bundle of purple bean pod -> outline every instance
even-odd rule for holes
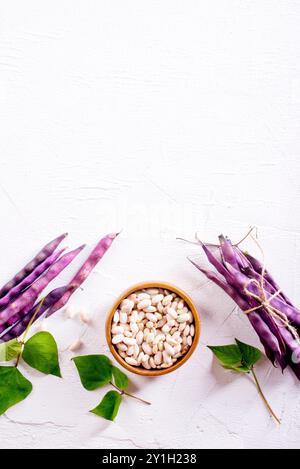
[[[48,311],[48,315],[52,314],[64,306],[75,291],[84,281],[89,275],[111,245],[117,234],[110,234],[106,236],[101,240],[72,280],[68,284],[53,290],[42,299],[39,297],[52,280],[58,276],[75,258],[81,252],[85,245],[82,246],[61,256],[64,250],[55,251],[66,235],[65,233],[49,243],[39,252],[35,258],[31,261],[11,280],[0,290],[0,340],[7,341],[20,336],[26,329],[31,320],[35,321]]]
[[[299,337],[300,327],[300,311],[281,290],[271,275],[265,268],[263,264],[247,253],[242,251],[237,245],[233,245],[227,237],[219,236],[220,245],[206,244],[199,241],[209,261],[218,272],[207,270],[191,259],[192,264],[227,293],[247,316],[264,347],[267,356],[275,366],[279,365],[283,371],[289,365],[300,381],[300,341]]]

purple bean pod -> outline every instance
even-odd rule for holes
[[[0,298],[7,294],[7,292],[13,288],[18,284],[26,277],[40,264],[55,251],[55,250],[67,235],[67,233],[64,233],[44,246],[38,254],[19,272],[8,282],[1,288],[0,293]]]
[[[293,307],[286,303],[281,299],[277,297],[271,298],[273,296],[265,289],[266,300],[270,300],[270,305],[277,309],[286,315],[289,321],[294,325],[300,327],[300,312],[297,308]],[[247,286],[248,291],[255,294],[255,295],[260,297],[261,293],[257,285],[253,282],[249,283],[249,279],[244,274],[240,272],[235,270],[231,265],[227,265],[227,269],[235,276],[235,285],[244,292],[245,287]]]
[[[54,263],[60,256],[65,249],[60,250],[55,252],[47,258],[40,264],[35,268],[31,274],[24,278],[24,280],[22,281],[8,292],[5,296],[0,299],[0,308],[6,307],[9,303],[36,280],[43,274],[47,271],[50,266],[54,264]]]
[[[225,291],[236,303],[242,310],[245,310],[249,309],[249,306],[245,299],[240,296],[236,289],[224,281],[223,279],[219,278],[217,274],[211,271],[202,268],[196,263],[193,260],[189,259],[190,262],[200,271],[210,280],[212,281]]]
[[[256,312],[252,312],[246,315],[258,335],[268,357],[273,364],[278,363],[283,370],[286,365],[285,359],[276,336],[272,333],[263,320]],[[189,259],[191,263],[207,277],[224,290],[236,303],[244,312],[251,308],[248,302],[242,297],[238,293],[235,288],[225,282],[221,279],[213,272],[203,269],[190,259]]]
[[[38,279],[23,293],[12,303],[7,308],[0,312],[0,333],[6,329],[5,325],[12,322],[14,323],[23,317],[25,308],[30,304],[32,306],[45,287],[67,267],[82,250],[85,246],[84,245],[64,255],[59,259],[49,268],[47,272]]]
[[[96,246],[82,266],[78,271],[69,284],[69,289],[66,293],[47,313],[47,317],[51,315],[55,312],[63,307],[68,301],[71,296],[82,284],[87,278],[98,263],[110,247],[113,242],[118,235],[118,233],[114,234],[110,234],[101,239]]]
[[[231,241],[223,236],[224,235],[220,235],[219,238],[220,244],[220,248],[222,255],[223,259],[227,262],[232,265],[237,269],[239,268],[238,260],[236,254],[232,245]]]
[[[258,260],[246,252],[245,255],[251,263],[255,271],[261,275],[263,270],[263,267],[259,260]],[[275,290],[278,291],[280,288],[278,284],[267,270],[265,270],[264,276],[267,281],[271,284],[272,284]],[[282,292],[281,291],[281,295],[285,301],[285,302],[291,306],[293,306],[293,304],[289,298]]]
[[[38,302],[26,313],[22,319],[17,322],[17,323],[1,336],[1,340],[6,342],[15,338],[19,337],[26,329],[31,319],[38,309],[38,311],[35,317],[33,323],[38,319],[54,304],[65,294],[69,287],[68,286],[64,286],[55,289],[50,292],[43,300]]]

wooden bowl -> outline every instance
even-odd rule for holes
[[[197,346],[200,335],[200,319],[196,308],[189,296],[183,291],[177,287],[168,283],[151,281],[153,282],[143,282],[135,285],[127,289],[117,300],[114,304],[107,317],[106,326],[106,337],[110,350],[117,362],[129,371],[136,374],[144,376],[160,376],[171,372],[177,369],[185,363],[190,358]],[[130,366],[118,353],[115,347],[112,343],[111,327],[113,319],[113,317],[121,302],[131,294],[139,290],[146,289],[148,288],[163,288],[175,293],[178,296],[183,299],[192,313],[194,318],[195,333],[192,344],[186,354],[170,367],[169,368],[148,370],[141,367]]]

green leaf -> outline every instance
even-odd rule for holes
[[[21,352],[22,350],[22,345],[17,339],[13,339],[9,341],[1,344],[0,345],[0,362],[10,361],[17,357]]]
[[[19,371],[15,366],[2,366],[0,369],[0,416],[9,408],[20,402],[26,398],[30,394],[32,390],[32,385]]]
[[[114,379],[115,385],[121,390],[126,390],[128,386],[129,382],[129,380],[126,374],[125,374],[118,368],[114,366],[112,368],[112,372]]]
[[[221,364],[227,368],[237,368],[242,365],[242,356],[241,352],[239,348],[236,344],[230,344],[232,345],[220,346],[208,346],[208,347],[214,354],[221,363]]]
[[[48,332],[43,331],[39,332],[30,338],[25,344],[23,352],[22,357],[27,364],[41,372],[45,374],[51,374],[58,377],[61,377],[61,375],[58,358],[58,350],[56,342],[53,336]]]
[[[242,361],[243,365],[245,365],[249,368],[250,368],[263,356],[262,352],[258,349],[242,342],[237,339],[235,339],[235,340],[240,351],[242,356]]]
[[[101,402],[97,407],[90,411],[98,416],[102,417],[108,420],[113,421],[115,418],[118,412],[122,399],[122,398],[121,394],[116,391],[109,391],[104,397]]]
[[[250,371],[249,367],[247,366],[242,365],[238,366],[230,366],[222,365],[223,368],[229,370],[241,373],[249,373]]]
[[[73,359],[79,373],[81,382],[84,388],[88,390],[94,390],[107,384],[111,381],[112,377],[112,365],[108,357],[104,355],[88,355],[75,357]]]

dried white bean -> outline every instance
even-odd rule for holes
[[[139,366],[140,365],[144,356],[144,352],[140,352],[137,358],[137,362]]]
[[[148,344],[152,344],[155,336],[154,337],[154,333],[151,332],[151,334],[150,332],[147,336],[146,341]]]
[[[137,358],[140,352],[140,349],[138,345],[136,344],[132,347],[134,347],[134,358]]]
[[[139,316],[137,322],[141,322],[145,317],[145,313],[142,311],[140,313],[139,311]]]
[[[135,359],[132,357],[126,357],[125,360],[129,365],[136,366],[138,364],[136,359]]]
[[[159,328],[163,327],[166,323],[167,321],[165,317],[163,318],[157,322],[157,327]]]
[[[115,324],[114,323],[111,330],[113,335],[118,334],[123,334],[124,330],[124,327],[120,326],[118,326]]]
[[[139,319],[139,315],[138,311],[134,310],[133,310],[130,316],[130,322],[137,322]]]
[[[141,361],[144,362],[148,360],[149,360],[149,355],[142,352],[140,353],[143,353]]]
[[[151,296],[150,295],[150,294],[143,292],[141,294],[140,292],[137,296],[138,303],[139,302],[140,302],[144,300],[149,300]]]
[[[191,324],[190,327],[190,335],[193,337],[195,333],[195,328],[193,324]]]
[[[130,295],[129,295],[128,299],[134,302],[135,304],[137,297],[138,296],[134,293]]]
[[[164,297],[162,301],[162,305],[164,306],[168,305],[172,302],[173,298],[173,296],[172,295],[168,295]]]
[[[154,357],[154,361],[156,365],[160,365],[162,361],[162,354],[160,351],[156,353]]]
[[[172,337],[173,339],[178,340],[181,334],[180,335],[180,331],[177,331],[173,333]]]
[[[165,333],[166,333],[170,332],[171,328],[168,324],[166,324],[162,327],[162,331]]]
[[[151,367],[148,360],[144,362],[142,362],[142,366],[146,369],[150,370],[151,368]]]
[[[169,317],[167,319],[167,323],[170,328],[171,329],[176,323],[175,319],[173,319]]]
[[[136,343],[136,339],[131,337],[124,337],[123,342],[127,345],[135,345]]]
[[[177,319],[178,316],[177,312],[174,308],[170,307],[167,308],[167,313],[171,318],[176,319]]]
[[[191,311],[187,311],[189,312],[187,313],[189,317],[188,320],[189,323],[192,323],[194,320],[193,313],[192,315]]]
[[[130,324],[130,328],[133,333],[133,334],[137,334],[137,333],[139,330],[139,328],[136,322],[131,322]]]
[[[173,346],[177,345],[177,341],[169,334],[167,334],[166,339],[167,343],[171,345],[172,346]]]
[[[163,358],[164,363],[168,363],[172,362],[171,356],[165,351],[167,350],[165,350],[162,352]]]
[[[151,368],[155,369],[156,367],[153,357],[151,357],[150,356],[149,363],[151,367]]]
[[[117,344],[116,343],[116,347],[119,348],[117,349],[124,352],[127,351],[128,347],[122,342]]]
[[[159,303],[164,299],[164,295],[162,294],[158,294],[152,297],[152,305],[158,305],[158,303]]]
[[[119,316],[119,312],[118,310],[114,313],[113,320],[115,323],[118,323],[120,318]]]
[[[178,314],[177,321],[179,323],[183,323],[189,320],[189,315],[186,313],[181,313],[183,314]]]
[[[114,345],[119,343],[123,341],[124,339],[124,335],[122,334],[117,334],[119,335],[115,335],[112,339],[112,342]]]
[[[134,306],[134,302],[128,299],[125,299],[121,304],[121,311],[129,314],[132,310]]]
[[[146,317],[149,321],[153,322],[157,322],[158,319],[157,319],[156,315],[150,312],[148,313],[146,313]]]
[[[134,347],[133,345],[129,347],[127,351],[127,355],[130,356],[132,356],[134,353]]]
[[[167,355],[174,356],[175,353],[173,347],[167,342],[164,343],[165,351],[169,354]]]
[[[172,364],[172,360],[168,363],[164,363],[159,367],[162,368],[170,368],[168,367],[172,366],[173,362]]]
[[[145,308],[144,309],[143,311],[146,313],[153,313],[157,311],[156,307],[151,305]]]
[[[142,345],[142,348],[145,353],[149,355],[152,355],[153,352],[151,346],[146,342],[145,341]]]
[[[123,324],[127,323],[127,313],[122,311],[120,313],[120,323]]]
[[[139,331],[136,336],[136,341],[138,345],[141,345],[143,341],[144,336],[144,332],[143,331]]]
[[[77,340],[70,345],[69,350],[70,351],[74,352],[80,350],[82,348],[83,344],[82,340],[80,339]]]
[[[151,305],[151,300],[147,299],[145,299],[143,300],[138,303],[137,304],[137,309],[140,310],[144,310],[142,309],[146,308]]]

